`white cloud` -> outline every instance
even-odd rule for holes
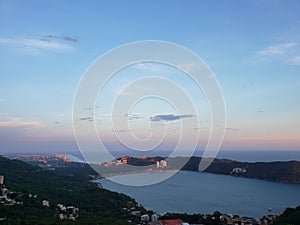
[[[69,45],[68,45],[53,41],[44,41],[36,39],[23,39],[23,44],[27,47],[31,47],[39,49],[50,50],[65,51],[69,51],[73,49],[73,47]]]
[[[300,65],[300,56],[295,56],[287,60],[288,64],[293,65]]]
[[[15,38],[17,39],[11,38],[0,38],[0,45],[11,49],[20,53],[36,54],[45,51],[67,52],[74,50],[74,47],[70,45],[64,44],[54,40],[48,41],[50,40],[44,40],[28,38]]]
[[[287,50],[291,48],[296,46],[298,44],[290,42],[288,43],[282,43],[274,45],[269,46],[259,51],[258,52],[259,55],[265,56],[269,56],[280,55],[286,53]]]
[[[173,69],[174,68],[169,68],[166,64],[158,62],[141,62],[143,63],[139,63],[132,65],[133,68],[139,70],[150,72],[157,73],[168,72],[168,71]]]
[[[0,44],[6,44],[11,42],[11,39],[7,38],[0,38]]]

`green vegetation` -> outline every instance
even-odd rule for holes
[[[256,162],[252,163],[246,162],[240,162],[232,160],[224,159],[215,159],[209,167],[204,171],[209,173],[229,175],[246,177],[247,178],[254,178],[266,180],[279,182],[300,183],[300,161],[276,162]],[[182,165],[178,162],[187,161],[182,170],[187,170],[198,171],[198,167],[202,157],[192,157],[189,159],[182,157],[178,157],[176,158],[168,159],[168,165],[177,168],[177,165]],[[245,173],[232,173],[234,168],[240,168],[245,170]]]
[[[19,197],[18,201],[22,201],[23,205],[0,205],[0,218],[6,218],[0,224],[12,225],[16,225],[20,224],[25,225],[33,225],[37,224],[41,225],[56,224],[74,225],[78,224],[82,225],[89,224],[107,224],[118,225],[131,224],[126,221],[131,220],[137,224],[137,218],[131,216],[129,211],[124,208],[134,207],[140,210],[144,211],[144,209],[136,204],[135,200],[127,196],[99,188],[96,184],[90,183],[85,175],[69,173],[72,168],[65,169],[65,173],[62,168],[58,171],[59,175],[51,171],[44,171],[39,168],[17,160],[9,160],[0,156],[0,175],[5,175],[5,186],[10,190],[24,193]],[[61,221],[55,217],[55,208],[58,203],[75,206],[79,208],[79,218],[75,221]],[[42,199],[50,200],[50,207],[46,207],[42,206]],[[37,198],[29,197],[29,194],[37,195]],[[79,164],[72,164],[76,167]]]
[[[275,225],[296,225],[300,224],[300,206],[296,207],[298,208],[288,208],[279,216],[275,219],[274,224]]]

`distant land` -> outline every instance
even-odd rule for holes
[[[296,183],[300,183],[300,161],[293,160],[289,161],[259,162],[243,162],[227,159],[218,159],[216,158],[208,168],[204,172],[210,173],[259,179],[277,182]],[[98,172],[100,177],[104,177],[146,171],[169,170],[179,170],[198,171],[199,164],[202,158],[197,156],[190,157],[182,157],[168,158],[160,156],[152,157],[143,156],[139,157],[123,156],[116,159],[110,162],[106,162],[101,164],[91,164],[92,167]],[[84,161],[77,157],[74,157],[69,154],[29,154],[21,155],[17,154],[10,157],[15,159],[19,159],[32,164],[52,168],[47,161],[56,162],[52,160],[52,156],[57,156],[67,162],[76,162],[84,164]],[[157,167],[157,162],[161,162],[166,161],[166,165],[161,165]]]
[[[296,183],[300,183],[300,161],[288,161],[266,162],[255,162],[251,163],[247,162],[241,162],[232,160],[224,159],[215,159],[209,167],[204,171],[209,173],[229,175],[235,176],[239,176],[247,178],[254,178],[271,181],[281,182]],[[194,171],[198,170],[198,166],[201,159],[201,157],[193,157],[188,160],[186,165],[181,169],[186,170],[190,170]],[[173,160],[175,161],[180,159],[178,158]]]
[[[226,159],[214,159],[213,163],[203,172],[226,175],[260,179],[269,181],[293,183],[300,183],[300,161],[287,161],[265,162],[242,162]],[[110,176],[130,172],[137,172],[141,170],[145,170],[149,171],[154,170],[175,170],[173,169],[181,170],[198,171],[199,164],[202,158],[200,157],[190,157],[192,158],[183,157],[167,158],[158,156],[156,157],[144,157],[138,158],[126,156],[126,161],[124,161],[124,156],[119,158],[113,162],[108,162],[98,166],[93,167],[104,176]],[[165,162],[165,165],[157,165],[158,162]]]

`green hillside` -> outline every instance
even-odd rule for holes
[[[5,175],[4,183],[6,188],[12,191],[22,193],[16,200],[24,203],[19,205],[0,205],[0,218],[4,219],[0,224],[11,225],[20,224],[24,225],[65,224],[78,224],[82,225],[89,224],[109,224],[116,225],[120,224],[125,225],[129,219],[134,222],[137,218],[130,216],[130,212],[126,208],[135,207],[144,210],[136,206],[135,201],[127,196],[102,189],[88,182],[88,180],[78,176],[74,176],[58,175],[53,172],[47,171],[43,171],[38,167],[33,166],[17,160],[9,160],[0,156],[0,175]],[[67,206],[74,206],[79,208],[79,218],[75,221],[61,221],[55,217],[56,208],[57,204],[63,204]],[[48,200],[50,203],[50,207],[46,207],[42,206],[42,200]],[[29,193],[33,196],[37,194],[37,198],[29,197]]]

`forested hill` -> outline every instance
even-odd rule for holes
[[[254,178],[266,180],[271,181],[281,182],[296,183],[300,183],[300,161],[286,161],[264,162],[242,162],[226,159],[219,159],[215,158],[211,164],[205,171],[209,173],[237,176],[248,178]],[[184,157],[167,158],[156,156],[158,157],[139,158],[129,157],[127,160],[128,164],[133,165],[137,168],[141,167],[141,170],[144,170],[143,166],[148,166],[148,168],[163,170],[174,169],[187,170],[194,171],[198,171],[200,162],[203,159],[200,157],[190,157],[192,158]],[[118,169],[122,171],[119,172],[123,172],[127,169],[125,165],[119,166],[104,167],[103,170],[109,168],[109,171],[114,171],[117,175],[118,173]],[[167,162],[167,166],[160,166],[157,169],[157,163],[162,160]]]
[[[127,220],[137,220],[131,216],[129,210],[123,210],[129,208],[136,208],[143,211],[144,209],[138,206],[134,199],[127,196],[106,190],[98,187],[94,184],[89,183],[87,179],[79,176],[59,175],[51,171],[43,171],[41,168],[33,166],[17,160],[10,160],[0,156],[0,175],[4,176],[4,186],[0,185],[1,189],[8,189],[12,197],[13,201],[7,203],[3,203],[3,194],[1,190],[0,218],[0,224],[11,225],[20,224],[24,225],[28,224],[33,225],[37,224],[42,225],[55,224],[74,225],[78,224],[82,225],[89,224],[106,224],[117,225],[129,224]],[[62,204],[66,206],[73,206],[79,209],[79,217],[74,221],[65,220],[61,221],[57,216],[57,204]],[[41,204],[43,200],[49,201],[50,206],[46,207]]]
[[[300,183],[300,162],[298,161],[259,162],[250,163],[248,162],[241,162],[232,160],[224,159],[215,159],[209,167],[204,171],[210,173],[227,175],[238,176],[249,178],[255,178],[272,181],[283,182],[296,183]],[[197,171],[201,158],[202,157],[191,157],[182,169],[187,170]],[[176,162],[183,159],[179,157],[168,160],[170,166],[176,166]]]

